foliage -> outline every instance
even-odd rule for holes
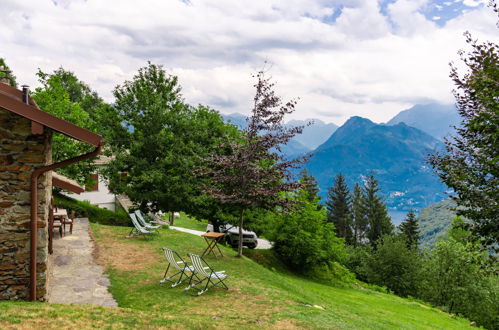
[[[6,63],[4,59],[0,57],[0,78],[7,77],[9,80],[10,85],[17,88],[17,85],[16,78],[12,73],[9,67]]]
[[[80,81],[72,72],[60,68],[51,74],[45,73],[39,70],[37,74],[42,87],[36,88],[33,97],[41,109],[55,116],[92,131],[98,131],[99,125],[95,119],[97,110],[105,106],[102,100],[84,83]],[[93,147],[87,144],[61,134],[56,133],[53,137],[52,149],[54,162],[65,160],[92,151]],[[94,160],[86,160],[57,170],[67,176],[74,179],[83,184],[92,184],[90,177],[96,170],[92,163]]]
[[[101,224],[123,226],[130,226],[131,222],[127,213],[121,209],[115,212],[92,205],[87,201],[79,201],[60,194],[54,194],[54,202],[57,207],[65,208],[69,211],[74,209],[76,217],[88,217],[89,221]]]
[[[353,246],[357,246],[361,244],[366,240],[366,236],[369,224],[364,204],[364,195],[363,191],[357,182],[354,187],[351,205],[352,232],[353,238]]]
[[[346,252],[347,256],[344,262],[344,264],[348,269],[354,273],[359,280],[366,282],[368,282],[367,271],[367,265],[368,261],[371,257],[373,248],[368,244],[355,246],[347,245],[346,248]]]
[[[350,211],[350,204],[351,202],[348,187],[342,174],[337,174],[334,180],[334,185],[329,188],[326,204],[328,221],[334,224],[337,235],[345,239],[346,243],[351,244],[352,242],[352,221]]]
[[[281,154],[281,146],[286,144],[292,137],[302,131],[302,127],[287,128],[283,124],[284,116],[294,111],[296,101],[290,101],[284,104],[274,91],[274,85],[265,75],[261,71],[257,75],[256,91],[252,113],[248,120],[248,125],[242,132],[242,139],[225,141],[218,146],[218,150],[205,159],[206,164],[201,171],[200,175],[211,179],[205,186],[205,192],[222,203],[238,210],[239,214],[239,238],[238,255],[242,256],[242,233],[245,211],[254,208],[259,208],[272,210],[277,206],[285,208],[290,206],[289,200],[284,193],[294,191],[300,184],[293,181],[290,169],[296,168],[303,159],[285,160]]]
[[[434,247],[438,240],[444,238],[451,226],[452,219],[456,216],[455,209],[457,205],[455,203],[452,199],[448,199],[441,202],[431,205],[420,212],[417,217],[419,225],[420,235],[420,242],[419,246],[422,248],[428,247],[430,248]]]
[[[406,241],[407,247],[411,249],[415,249],[418,247],[419,237],[419,228],[418,221],[415,214],[413,210],[410,210],[407,215],[405,220],[399,225],[399,228]]]
[[[309,201],[309,202],[313,202],[316,198],[320,198],[319,194],[320,188],[319,190],[318,184],[316,180],[307,170],[308,169],[303,169],[300,173],[300,182],[301,182],[304,189],[308,191]],[[319,204],[320,208],[321,207],[323,206]]]
[[[381,198],[377,195],[380,190],[378,183],[373,174],[370,174],[366,179],[364,187],[364,208],[369,226],[367,236],[371,244],[375,246],[378,239],[385,234],[391,234],[393,230],[393,226],[387,212],[386,206],[383,202]]]
[[[499,303],[499,280],[498,275],[488,275],[481,269],[486,263],[488,258],[486,254],[457,241],[451,237],[445,240],[439,241],[436,246],[429,254],[425,261],[423,271],[425,275],[420,296],[427,301],[438,306],[444,306],[449,312],[463,315],[488,328],[497,328],[499,320],[497,310]]]
[[[420,272],[422,261],[418,251],[412,248],[408,248],[406,242],[405,238],[399,235],[384,235],[378,243],[376,248],[372,253],[365,266],[365,274],[368,281],[378,285],[385,286],[396,294],[404,297],[409,295],[414,296],[418,293],[418,287],[420,280]]]
[[[479,43],[471,37],[470,32],[465,32],[466,41],[472,48],[470,53],[460,52],[461,57],[468,70],[464,76],[459,75],[458,68],[452,64],[450,76],[456,85],[455,95],[458,111],[462,118],[461,126],[457,128],[457,135],[446,141],[446,154],[433,154],[428,160],[445,184],[454,190],[457,195],[455,199],[462,208],[458,209],[458,214],[462,215],[471,220],[470,227],[475,237],[481,237],[486,245],[497,250],[499,245],[499,192],[497,188],[499,184],[499,117],[499,46],[491,42]],[[499,15],[499,8],[491,1],[495,12]]]
[[[114,89],[115,103],[110,114],[118,125],[113,126],[109,125],[108,141],[115,157],[106,170],[106,175],[110,180],[110,187],[113,191],[125,194],[142,209],[161,210],[165,212],[182,211],[195,214],[202,211],[211,212],[210,214],[201,214],[208,219],[216,213],[214,202],[201,196],[200,185],[204,182],[193,173],[207,154],[214,152],[214,147],[221,138],[230,139],[237,137],[237,129],[231,125],[226,124],[217,112],[204,106],[192,107],[185,104],[181,95],[177,77],[168,75],[162,67],[150,63],[145,67],[141,68],[131,81],[127,81]],[[126,177],[120,176],[122,172],[127,173]]]
[[[324,209],[317,209],[318,199],[313,202],[308,202],[309,195],[308,191],[302,189],[294,197],[297,203],[296,208],[294,212],[276,216],[274,232],[271,235],[270,240],[274,242],[274,249],[283,262],[294,269],[302,272],[312,268],[330,264],[334,262],[342,261],[345,256],[343,247],[344,241],[335,235],[333,224],[326,222],[327,217]]]
[[[480,324],[492,328],[497,327],[498,318],[495,309],[499,301],[499,278],[497,273],[487,271],[490,261],[486,253],[480,251],[479,242],[470,238],[472,234],[464,228],[464,219],[457,217],[454,221],[447,238],[438,242],[434,249],[421,253],[412,246],[408,246],[405,235],[385,235],[378,243],[375,249],[369,246],[351,247],[347,249],[348,256],[344,265],[356,274],[357,278],[372,284],[384,286],[401,296],[410,295],[441,307],[450,312],[468,317]]]

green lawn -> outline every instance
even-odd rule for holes
[[[159,235],[150,241],[140,238],[126,239],[128,228],[91,224],[98,247],[97,253],[99,262],[107,268],[112,284],[110,289],[121,308],[107,308],[84,306],[68,306],[34,303],[18,303],[6,302],[0,303],[0,328],[11,328],[42,327],[46,328],[67,327],[73,323],[79,327],[97,327],[129,328],[136,327],[159,328],[282,328],[401,329],[454,329],[469,328],[469,321],[452,317],[448,314],[423,304],[365,288],[359,285],[352,287],[334,287],[308,280],[285,271],[280,265],[271,270],[247,258],[236,258],[233,250],[222,246],[223,258],[207,257],[208,262],[217,270],[225,270],[230,276],[226,282],[231,290],[212,289],[200,297],[194,297],[185,293],[182,287],[170,289],[159,285],[165,266],[160,248],[165,246],[176,250],[184,257],[188,252],[201,253],[207,245],[201,237],[163,228]],[[251,251],[257,258],[259,252]]]
[[[199,221],[189,218],[185,213],[181,212],[179,218],[175,218],[173,226],[181,227],[200,231],[206,232],[207,222],[206,220]],[[168,215],[163,216],[166,222],[168,218]]]

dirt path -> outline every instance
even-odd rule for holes
[[[75,219],[72,235],[67,229],[66,235],[59,239],[59,234],[55,232],[54,245],[54,253],[50,256],[51,260],[51,271],[49,276],[48,301],[52,303],[73,304],[86,304],[108,306],[117,306],[117,304],[108,290],[110,283],[107,275],[103,274],[103,268],[95,263],[92,254],[94,248],[94,244],[89,235],[89,230],[88,219],[84,218]]]

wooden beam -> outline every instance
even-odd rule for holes
[[[49,114],[39,109],[32,105],[28,105],[18,100],[11,95],[6,94],[0,89],[0,107],[17,114],[28,119],[73,138],[97,147],[103,143],[101,136],[71,123]]]

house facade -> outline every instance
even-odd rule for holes
[[[0,104],[0,300],[25,300],[29,298],[30,269],[30,236],[31,192],[30,181],[32,172],[37,168],[48,165],[51,161],[51,141],[52,131],[47,129],[40,134],[32,134],[32,121],[2,108]],[[46,172],[38,181],[38,199],[37,236],[38,246],[36,251],[37,255],[37,300],[43,300],[46,294],[47,282],[46,274],[48,255],[48,217],[52,186],[50,174]]]
[[[71,184],[58,178],[52,179],[51,171],[97,155],[100,151],[103,144],[101,136],[51,115],[39,109],[34,101],[29,97],[27,87],[22,91],[10,86],[4,81],[0,81],[0,300],[35,300],[44,301],[47,293],[47,275],[48,263],[50,202],[52,197],[52,186],[54,182],[65,188]],[[51,139],[53,132],[59,132],[75,139],[96,146],[95,150],[87,154],[56,163],[52,163],[52,150]]]
[[[98,172],[92,175],[92,179],[95,183],[95,185],[91,187],[86,187],[86,191],[80,194],[66,193],[67,196],[77,200],[84,201],[88,201],[90,204],[95,205],[101,208],[105,208],[112,211],[116,211],[117,207],[119,203],[117,196],[109,189],[107,180]],[[106,165],[112,158],[105,156],[102,155],[94,161],[94,165],[99,169]]]

